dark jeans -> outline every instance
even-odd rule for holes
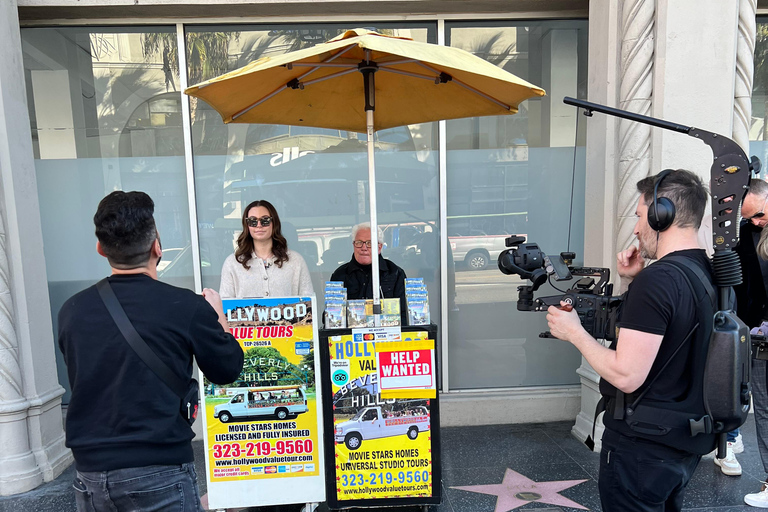
[[[197,479],[193,463],[171,466],[152,466],[122,469],[100,472],[78,472],[74,484],[78,512],[202,512],[197,485]]]
[[[681,510],[684,490],[691,478],[701,457],[653,442],[625,436],[606,428],[603,435],[598,484],[603,512],[672,512]]]

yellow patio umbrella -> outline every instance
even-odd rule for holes
[[[261,58],[239,69],[188,88],[184,93],[204,100],[220,114],[225,122],[298,125],[367,133],[372,249],[378,248],[373,131],[404,125],[467,117],[515,114],[521,101],[546,94],[544,90],[496,66],[461,49],[418,42],[408,38],[388,36],[363,29],[354,29],[313,47],[277,56]],[[373,257],[372,272],[375,313],[380,300],[378,258]]]

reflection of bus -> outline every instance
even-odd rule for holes
[[[235,419],[268,419],[275,418],[282,420],[308,411],[306,396],[303,388],[295,386],[275,386],[273,387],[243,388],[229,388],[226,394],[232,394],[231,399],[226,403],[215,406],[214,411],[214,418],[218,419],[223,423],[227,423]]]
[[[356,450],[361,446],[363,439],[374,439],[402,435],[407,435],[409,439],[414,440],[418,437],[419,433],[430,430],[430,416],[426,407],[420,406],[401,411],[387,411],[378,406],[361,409],[350,420],[337,424],[335,428],[335,441],[339,443],[344,442],[348,449]]]

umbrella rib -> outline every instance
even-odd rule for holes
[[[496,104],[509,111],[513,110],[511,106],[504,103],[468,85],[457,79],[451,75],[451,81],[484,98]],[[427,69],[439,75],[442,73],[434,68],[420,61],[419,60],[418,64]]]
[[[382,68],[381,66],[378,70],[382,71],[404,75],[413,77],[418,78],[426,79],[432,81],[434,81],[439,77],[423,75],[415,73],[394,69]]]
[[[356,46],[355,44],[350,45],[340,52],[332,56],[322,63],[317,63],[313,64],[313,68],[297,78],[295,83],[302,86],[319,81],[338,76],[357,70],[357,65],[355,69],[347,70],[343,72],[330,75],[316,80],[310,81],[304,84],[300,84],[300,80],[321,68],[317,64],[327,64],[339,57]],[[242,110],[236,113],[232,117],[233,121],[277,94],[277,93],[290,87],[286,84]]]
[[[512,107],[484,93],[458,80],[454,77],[451,81],[484,98],[498,105],[507,110],[511,111]]]
[[[257,101],[252,104],[244,109],[239,111],[232,116],[233,121],[269,99],[277,94],[283,90],[287,89],[289,85],[284,85]]]
[[[322,62],[323,63],[293,63],[289,65],[296,67],[314,67],[318,68],[323,67],[352,68],[357,68],[359,64],[338,64]]]
[[[410,63],[419,62],[415,59],[404,59],[400,60],[383,62],[378,62],[379,68],[395,65]]]
[[[498,105],[507,110],[514,110],[511,106],[504,103],[468,85],[457,79],[451,75],[451,81],[492,102]],[[440,71],[420,61],[419,60],[418,64],[427,69],[440,75],[441,73]]]
[[[357,46],[356,43],[348,46],[343,50],[325,60],[323,63],[330,63],[336,59],[340,57],[353,48]],[[317,65],[314,68],[308,71],[304,74],[298,77],[297,80],[300,81],[307,76],[319,69],[320,69]]]
[[[358,70],[356,65],[354,69],[349,69],[335,73],[319,78],[307,81],[308,82],[298,82],[297,84],[298,88],[302,88],[305,86],[313,84],[319,82],[334,78],[348,74],[359,71]]]

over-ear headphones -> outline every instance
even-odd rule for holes
[[[654,189],[653,202],[648,206],[647,218],[649,226],[657,232],[661,232],[669,228],[674,222],[676,210],[674,204],[669,198],[663,197],[658,197],[658,188],[663,179],[673,171],[672,169],[666,169],[659,174],[655,182]]]

